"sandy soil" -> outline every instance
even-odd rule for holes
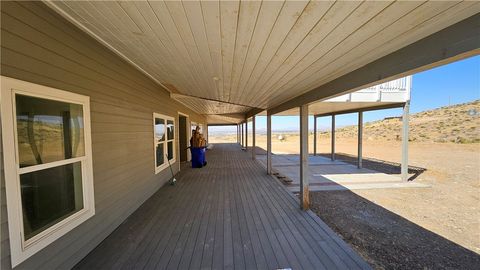
[[[312,194],[315,209],[318,215],[340,234],[377,268],[403,267],[424,268],[470,268],[480,261],[480,144],[466,144],[423,142],[409,142],[409,164],[428,169],[414,181],[430,184],[432,188],[412,189],[359,190],[352,192],[320,193]],[[364,144],[364,156],[400,163],[401,153],[399,141],[376,141],[365,139]],[[272,147],[274,153],[299,153],[298,135],[287,133],[285,141],[281,142],[274,136]],[[403,258],[395,259],[402,247],[414,245],[423,245],[424,250],[442,249],[443,253],[439,251],[431,258],[434,262],[424,260],[431,255],[420,256],[418,249],[406,248],[403,256],[410,256],[412,264],[402,265]],[[355,155],[357,151],[356,138],[341,138],[336,141],[336,151]],[[330,141],[323,139],[318,143],[318,152],[325,153],[330,152]],[[258,135],[256,145],[265,148],[266,144],[266,136]],[[377,241],[372,233],[376,233],[379,239],[383,239],[388,242],[379,241],[375,247],[369,246],[367,242]],[[471,250],[474,258],[465,259]],[[385,224],[392,224],[390,229],[385,230]],[[441,260],[436,260],[436,255],[445,257]],[[398,224],[412,224],[412,226],[398,226]],[[233,136],[222,140],[234,140]],[[361,231],[353,233],[352,228]],[[412,230],[418,233],[412,237]],[[313,139],[310,135],[310,147]],[[463,247],[467,253],[462,254]],[[362,217],[356,220],[355,215]],[[393,252],[385,251],[386,247]],[[424,239],[419,244],[419,239]],[[389,265],[389,259],[393,264]]]

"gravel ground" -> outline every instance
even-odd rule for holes
[[[335,191],[331,192],[311,192],[312,209],[320,217],[360,254],[368,262],[376,269],[480,269],[480,255],[467,249],[404,218],[352,192],[348,191]]]

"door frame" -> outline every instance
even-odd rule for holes
[[[190,126],[191,126],[190,122],[190,118],[188,114],[178,111],[177,110],[178,115],[184,117],[186,117],[186,124],[185,128],[186,128],[185,132],[186,136],[186,142],[185,142],[188,147],[189,144],[189,135],[191,131],[189,133]],[[187,150],[187,162],[191,161],[191,155],[190,151]],[[179,126],[179,134],[178,147],[180,150],[180,125]],[[182,162],[179,162],[179,171],[180,169],[180,163]],[[179,123],[180,123],[180,119],[179,118]]]

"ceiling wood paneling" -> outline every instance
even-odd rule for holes
[[[171,94],[171,97],[186,106],[200,114],[210,115],[217,114],[244,114],[253,108],[251,107],[234,104],[213,100],[208,100],[206,99],[178,94]]]
[[[200,106],[201,100],[196,100],[195,106],[212,113],[211,100],[226,102],[218,110],[227,113],[238,113],[240,108],[230,104],[240,104],[263,109],[270,108],[335,79],[479,12],[480,6],[479,2],[441,1],[365,1],[311,1],[134,1],[130,2],[100,1],[47,2],[49,6],[85,29],[174,93],[208,99]]]

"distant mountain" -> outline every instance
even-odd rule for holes
[[[410,127],[409,141],[432,142],[474,143],[480,143],[480,100],[476,100],[471,102],[438,108],[413,114],[411,114],[409,123]],[[402,127],[401,117],[393,117],[364,124],[364,140],[401,140],[401,125]],[[353,126],[348,126],[336,129],[336,138],[351,138],[357,136],[357,125]],[[330,132],[320,132],[320,136],[326,137],[330,136]]]

